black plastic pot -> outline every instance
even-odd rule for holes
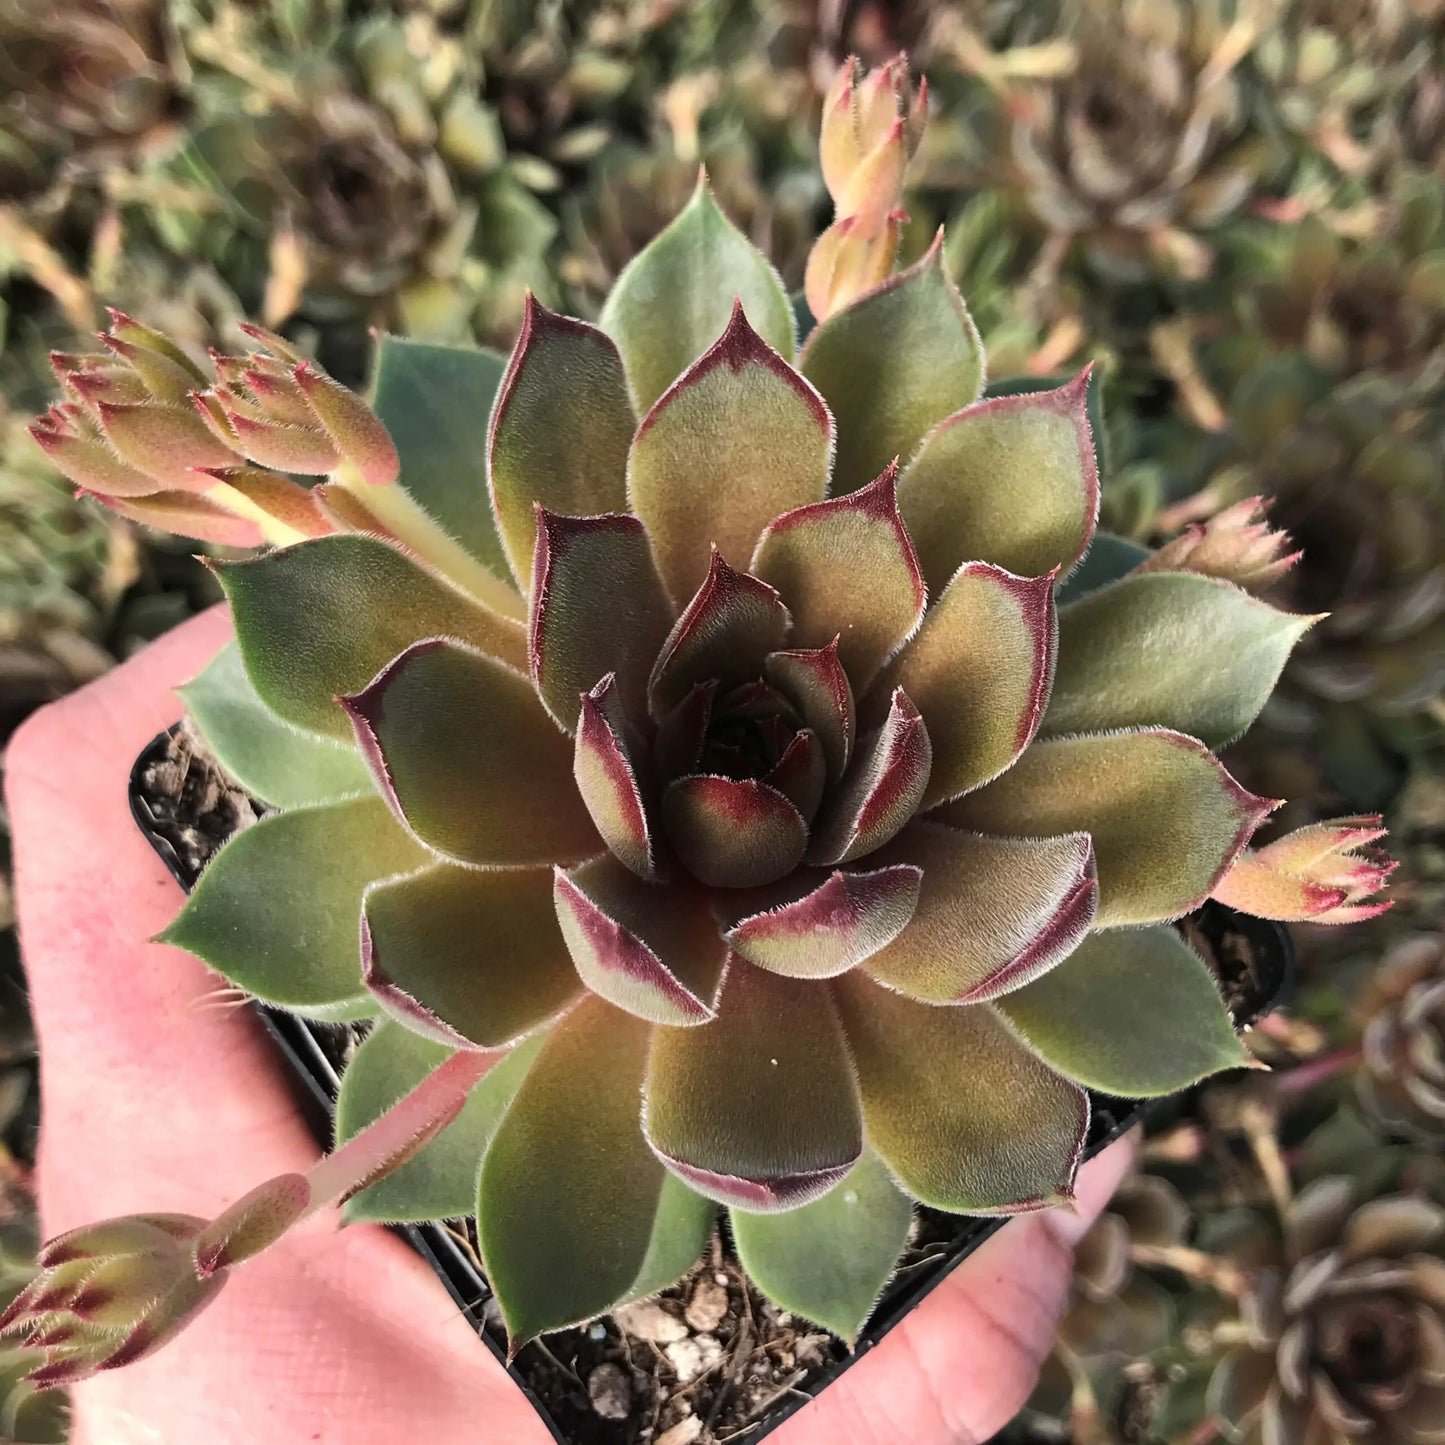
[[[798,1385],[754,1426],[749,1441],[761,1440],[870,1351],[949,1274],[1007,1221],[980,1218],[965,1221],[947,1252],[918,1265],[888,1287],[853,1354],[840,1353],[833,1363]],[[300,1101],[319,1144],[329,1148],[339,1079],[332,1057],[337,1030],[255,1002],[252,1006],[278,1047],[298,1085]],[[1210,902],[1196,916],[1206,933],[1219,937],[1227,931],[1243,936],[1252,958],[1251,977],[1242,983],[1236,979],[1235,1023],[1243,1029],[1277,1007],[1293,979],[1293,948],[1288,932],[1275,923],[1240,914]],[[499,1345],[481,1326],[482,1306],[490,1295],[488,1284],[450,1233],[440,1224],[394,1226],[427,1261],[489,1348],[502,1363],[560,1445],[574,1445]],[[157,736],[135,761],[130,780],[130,808],[144,836],[186,892],[195,884],[200,871],[188,865],[152,817],[143,781],[149,768],[164,759],[176,728]],[[1143,1103],[1091,1093],[1092,1115],[1084,1159],[1090,1159],[1133,1126],[1163,1110],[1178,1110],[1186,1096]]]

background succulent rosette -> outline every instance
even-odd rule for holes
[[[220,567],[238,636],[185,693],[190,715],[228,770],[274,809],[221,851],[167,934],[251,995],[318,1020],[378,1019],[345,1071],[337,1133],[354,1136],[457,1049],[498,1054],[456,1121],[397,1172],[351,1199],[352,1217],[397,1220],[476,1214],[483,1261],[514,1340],[582,1321],[672,1282],[697,1259],[723,1205],[744,1267],[770,1297],[854,1338],[907,1239],[913,1201],[964,1214],[1010,1214],[1068,1200],[1089,1124],[1088,1089],[1135,1098],[1168,1093],[1247,1060],[1209,971],[1169,925],[1215,891],[1273,805],[1238,786],[1211,752],[1249,726],[1310,619],[1281,612],[1221,578],[1159,567],[1126,574],[1092,541],[1099,495],[1085,373],[1061,388],[985,399],[979,337],[935,247],[918,263],[835,310],[797,349],[795,312],[775,275],[703,187],[619,280],[596,327],[531,305],[510,363],[481,351],[382,341],[371,399],[397,454],[316,371],[286,352],[221,366],[223,385],[199,399],[201,433],[175,398],[132,402],[113,438],[104,413],[79,420],[162,492],[258,512],[281,547]],[[202,433],[232,451],[233,465],[177,466]],[[287,465],[334,478],[308,490],[259,470]]]

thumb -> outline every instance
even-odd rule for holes
[[[976,1445],[993,1437],[1022,1407],[1052,1346],[1073,1273],[1073,1245],[1092,1225],[1132,1163],[1136,1144],[1131,1136],[1112,1145],[1079,1172],[1075,1210],[1049,1209],[1012,1220],[984,1243],[893,1329],[867,1358],[858,1363],[778,1431],[778,1445],[890,1445],[906,1440],[912,1445]]]

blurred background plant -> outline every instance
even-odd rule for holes
[[[704,164],[723,203],[798,290],[809,242],[831,214],[813,158],[824,89],[844,54],[876,63],[905,47],[929,79],[932,118],[913,168],[903,252],[915,257],[946,222],[946,258],[981,327],[1000,390],[1098,361],[1104,416],[1105,524],[1122,538],[1157,542],[1255,495],[1306,553],[1275,599],[1329,617],[1313,630],[1278,697],[1230,763],[1254,789],[1297,799],[1281,828],[1343,813],[1383,813],[1400,867],[1393,911],[1355,930],[1300,927],[1295,998],[1253,1036],[1274,1074],[1204,1092],[1154,1134],[1142,1169],[1088,1242],[1062,1345],[1016,1438],[1090,1442],[1231,1439],[1230,1410],[1256,1431],[1263,1400],[1298,1426],[1301,1370],[1338,1412],[1322,1426],[1347,1435],[1357,1414],[1430,1397],[1389,1306],[1343,1314],[1327,1303],[1304,1346],[1276,1285],[1300,1260],[1299,1214],[1317,1215],[1311,1258],[1383,1195],[1442,1201],[1420,1161],[1445,1129],[1445,1035],[1440,930],[1445,891],[1445,5],[1439,0],[320,0],[0,0],[0,743],[32,708],[79,685],[216,595],[188,550],[74,501],[23,429],[52,391],[49,351],[88,351],[107,304],[128,310],[202,353],[248,314],[281,331],[347,382],[364,385],[369,328],[508,347],[526,294],[589,316],[630,256],[679,209]],[[0,1293],[22,1255],[35,1108],[13,938],[0,966]]]

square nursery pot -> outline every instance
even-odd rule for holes
[[[953,1270],[1006,1222],[919,1209],[916,1234],[854,1351],[779,1312],[749,1291],[725,1243],[715,1242],[713,1258],[660,1298],[674,1303],[667,1339],[627,1338],[611,1317],[525,1347],[507,1363],[504,1335],[467,1221],[394,1227],[428,1263],[561,1445],[694,1445],[711,1441],[760,1441],[869,1351]],[[238,789],[211,763],[182,724],[158,736],[137,759],[130,778],[130,808],[146,839],[187,892],[227,837],[264,808]],[[1210,903],[1178,925],[1214,970],[1237,1028],[1248,1027],[1278,1004],[1290,981],[1294,956],[1287,931],[1275,924]],[[293,1074],[300,1101],[320,1144],[329,1148],[339,1073],[365,1026],[319,1024],[252,1003]],[[1091,1093],[1092,1119],[1085,1157],[1090,1158],[1139,1121],[1188,1112],[1191,1095],[1141,1103]],[[694,1412],[679,1421],[661,1409],[691,1368],[699,1370],[686,1390]],[[726,1314],[716,1319],[726,1293]]]

